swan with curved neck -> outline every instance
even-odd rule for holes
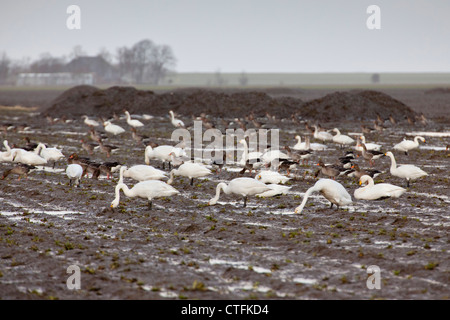
[[[43,165],[47,164],[47,160],[37,154],[33,152],[26,151],[22,149],[16,149],[11,151],[13,157],[12,160],[14,162],[19,162],[24,164],[33,165]],[[40,148],[37,149],[40,150]]]
[[[403,152],[407,155],[408,155],[408,151],[419,147],[419,141],[417,140],[420,140],[425,143],[426,142],[425,138],[420,136],[416,136],[413,141],[411,140],[404,140],[393,147],[395,150]]]
[[[315,184],[315,185],[307,190],[304,196],[302,203],[295,209],[295,213],[301,213],[308,199],[313,192],[320,192],[331,204],[330,208],[332,208],[333,204],[337,206],[338,210],[340,206],[343,206],[352,203],[352,199],[351,196],[342,185],[334,180],[328,179],[319,179]]]
[[[185,125],[183,121],[179,119],[175,118],[174,114],[172,110],[170,110],[169,113],[171,117],[171,122],[173,125],[174,126],[178,128],[183,127],[185,127]]]
[[[123,177],[126,177],[131,178],[138,181],[155,180],[160,180],[166,178],[167,178],[166,173],[166,172],[153,167],[154,166],[146,165],[136,165],[129,168],[125,167],[125,168],[127,168],[122,170],[122,166],[121,168]]]
[[[254,169],[263,164],[257,161],[260,159],[263,153],[259,152],[248,152],[248,147],[247,143],[245,139],[242,139],[238,142],[244,145],[244,151],[241,158],[240,163],[241,166],[245,166],[248,159],[248,161],[252,164]]]
[[[124,129],[118,125],[114,124],[110,121],[104,121],[103,123],[105,131],[110,133],[114,135],[117,135],[125,132],[125,129]],[[134,128],[133,126],[132,128]]]
[[[35,148],[35,153],[39,155],[45,159],[49,162],[52,161],[53,163],[53,168],[54,168],[57,161],[61,159],[66,158],[65,157],[61,150],[60,150],[56,148],[49,148],[44,145],[45,144],[39,143],[36,149]]]
[[[129,124],[131,127],[135,127],[135,128],[144,126],[144,124],[140,121],[135,119],[131,119],[131,116],[129,112],[128,111],[124,111],[124,112],[126,116],[128,126]]]
[[[359,188],[354,191],[354,195],[355,199],[362,200],[374,200],[392,197],[397,198],[406,192],[406,189],[401,187],[386,183],[380,183],[375,185],[373,179],[368,175],[363,175],[360,179],[359,184],[366,186]]]
[[[126,166],[123,167],[121,167],[120,173],[120,177],[118,183],[115,188],[115,199],[111,203],[111,207],[114,208],[118,206],[120,201],[120,189],[128,197],[138,197],[143,198],[148,200],[148,206],[151,211],[152,208],[152,203],[153,199],[161,197],[166,197],[174,195],[180,192],[174,188],[166,183],[159,180],[148,180],[139,182],[130,189],[127,185],[123,183],[123,173],[125,169],[126,171]]]
[[[216,193],[215,197],[209,200],[208,205],[215,205],[219,199],[222,190],[225,194],[236,194],[242,196],[244,200],[243,207],[246,207],[247,201],[248,196],[251,196],[263,193],[272,189],[261,182],[252,178],[243,177],[241,178],[236,178],[230,181],[228,185],[223,182],[219,183],[216,188]]]
[[[297,141],[296,145],[293,146],[292,149],[297,150],[323,150],[327,149],[327,146],[323,144],[317,143],[311,143],[310,140],[309,136],[306,136],[305,138],[305,142],[302,142],[302,140],[300,136],[296,134],[295,138]]]
[[[354,139],[346,135],[342,134],[338,128],[334,128],[333,131],[337,133],[336,134],[335,137],[334,135],[332,141],[342,146],[341,147],[352,144],[356,141]]]
[[[314,135],[313,133],[314,138],[319,140],[326,141],[332,141],[333,139],[333,135],[325,131],[319,131],[319,129],[317,125],[314,125]]]
[[[391,159],[391,163],[390,170],[391,175],[406,179],[407,181],[407,188],[409,188],[410,184],[410,180],[414,180],[424,176],[425,176],[429,175],[424,171],[418,167],[410,164],[407,164],[401,165],[397,167],[397,164],[394,156],[392,152],[389,151],[384,154],[387,156]]]
[[[170,172],[170,177],[168,181],[167,182],[169,185],[173,183],[174,177],[175,176],[181,176],[188,177],[190,180],[190,184],[192,187],[194,179],[195,178],[197,178],[206,176],[210,174],[211,174],[211,170],[200,164],[191,162],[186,162],[182,164],[176,169],[172,169]]]
[[[144,155],[146,164],[149,165],[151,159],[157,159],[163,162],[163,170],[167,161],[169,165],[169,170],[171,167],[171,163],[172,157],[171,159],[170,153],[174,151],[174,147],[169,145],[161,145],[154,148],[151,148],[153,147],[149,145],[147,146],[146,146]]]

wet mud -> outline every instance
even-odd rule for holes
[[[219,173],[212,165],[213,174],[205,178],[196,179],[191,187],[188,178],[176,177],[173,186],[180,191],[179,195],[154,200],[152,210],[148,209],[146,200],[127,197],[121,192],[120,205],[114,209],[110,207],[118,177],[117,171],[110,180],[102,174],[99,179],[83,178],[80,188],[70,187],[65,172],[67,160],[60,160],[54,168],[39,166],[24,179],[11,175],[0,182],[0,298],[5,299],[449,299],[449,231],[450,223],[449,152],[444,149],[450,142],[450,136],[426,136],[427,143],[407,155],[394,151],[398,163],[414,164],[426,171],[429,175],[414,182],[401,198],[372,201],[355,200],[351,205],[330,209],[329,202],[319,194],[313,194],[301,214],[293,214],[306,190],[315,183],[316,162],[320,159],[327,163],[333,163],[348,150],[329,142],[327,150],[314,152],[308,163],[301,164],[290,172],[288,184],[291,188],[288,194],[269,198],[249,197],[245,209],[241,196],[221,194],[218,204],[208,207],[208,202],[215,194],[216,185],[239,176],[240,166],[236,163],[227,163]],[[42,113],[19,110],[2,110],[2,123],[28,125],[24,130],[6,129],[2,134],[2,141],[7,139],[9,144],[24,145],[23,137],[61,149],[66,156],[75,152],[99,162],[117,161],[124,165],[144,164],[144,146],[135,142],[124,118],[114,121],[128,131],[120,136],[109,135],[105,141],[120,148],[109,157],[97,149],[92,156],[82,149],[80,139],[89,139],[88,128],[78,116],[65,123],[59,122],[49,123]],[[384,130],[365,134],[367,141],[381,144],[385,152],[404,138],[412,138],[415,132],[450,132],[448,112],[425,123],[411,124],[400,118],[395,126],[386,120]],[[261,116],[256,119],[270,128],[280,128],[280,145],[295,146],[295,135],[311,135],[302,119],[295,123],[290,117],[273,120]],[[157,144],[175,144],[170,139],[173,128],[168,115],[162,114],[148,120],[140,119],[146,125],[137,131],[148,136]],[[375,180],[405,187],[405,181],[389,174],[390,159],[385,157],[376,160],[373,168],[383,172]],[[355,136],[362,132],[358,121],[319,122],[326,129],[339,128],[343,133]],[[69,276],[66,269],[72,265],[80,266],[81,274],[81,290],[69,290],[66,283]],[[377,265],[381,271],[381,289],[369,290],[366,283],[368,276],[367,267]],[[344,185],[351,195],[358,186],[358,180],[340,175],[336,180]],[[235,115],[220,117],[233,128],[239,127],[234,121]],[[361,156],[354,161],[364,168],[371,168]],[[180,114],[180,118],[191,127],[192,118]],[[11,163],[0,163],[0,172],[12,167]],[[125,177],[125,183],[131,187],[136,181]],[[161,163],[155,160],[150,163],[161,169]],[[225,128],[218,120],[217,127],[224,133]],[[243,176],[255,176],[247,172]]]

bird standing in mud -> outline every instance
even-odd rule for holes
[[[20,181],[20,179],[24,177],[26,178],[28,177],[28,173],[33,169],[36,169],[36,167],[32,165],[24,164],[21,163],[10,169],[5,170],[1,178],[1,180],[5,179],[8,175],[13,174],[19,175],[18,176],[18,181]]]

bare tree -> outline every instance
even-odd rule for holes
[[[169,72],[171,67],[175,65],[176,60],[171,48],[166,45],[156,45],[150,40],[146,39],[137,43],[130,48],[124,47],[117,49],[116,57],[118,61],[118,69],[122,78],[127,76],[131,78],[135,83],[139,84],[146,83],[159,84],[161,80],[165,78]]]
[[[97,55],[97,56],[101,57],[106,61],[111,64],[112,64],[113,61],[111,53],[104,47],[102,47]]]
[[[88,54],[84,51],[83,50],[81,45],[77,45],[73,47],[72,51],[69,55],[69,59],[72,60],[82,56],[86,56]]]
[[[33,62],[30,66],[30,72],[39,73],[47,73],[60,72],[64,69],[65,59],[63,58],[52,57],[50,53],[43,53],[37,61]]]
[[[151,79],[153,84],[158,85],[160,81],[164,79],[170,70],[170,68],[174,66],[176,62],[176,60],[171,48],[165,44],[160,46],[155,46],[152,51],[152,60],[150,64],[150,71],[149,69]]]
[[[2,52],[1,56],[0,54],[0,84],[4,84],[7,83],[8,77],[9,76],[11,60],[10,60],[5,52]]]
[[[241,86],[245,86],[247,85],[249,80],[245,72],[243,70],[239,78],[239,83]]]

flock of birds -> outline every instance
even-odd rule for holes
[[[353,203],[352,197],[342,184],[335,179],[343,175],[357,179],[361,187],[354,191],[354,198],[358,200],[374,200],[392,197],[397,198],[404,194],[408,189],[388,183],[374,183],[374,178],[382,172],[372,168],[376,160],[382,157],[389,157],[391,162],[390,174],[406,180],[406,188],[410,188],[410,182],[427,175],[425,171],[412,164],[398,166],[394,155],[391,151],[383,152],[380,144],[366,142],[365,135],[360,135],[356,139],[344,134],[337,128],[326,130],[317,125],[310,127],[306,122],[306,128],[311,131],[311,136],[317,141],[312,143],[309,135],[305,136],[304,143],[298,134],[295,138],[297,142],[294,146],[285,146],[284,151],[269,149],[261,151],[250,151],[245,138],[239,141],[243,148],[242,157],[235,162],[238,166],[242,167],[241,175],[248,171],[256,171],[255,177],[237,177],[228,182],[217,183],[215,196],[209,200],[208,205],[215,205],[218,201],[221,193],[243,196],[243,206],[246,206],[248,197],[254,196],[269,197],[288,193],[291,187],[284,185],[290,178],[290,171],[305,163],[313,156],[328,149],[332,143],[340,148],[352,148],[339,158],[339,164],[326,164],[319,158],[317,171],[314,176],[324,175],[312,187],[307,190],[300,205],[295,209],[295,213],[301,213],[309,197],[315,192],[320,192],[330,203],[338,208]],[[148,200],[148,205],[151,210],[153,199],[172,196],[180,193],[172,185],[176,176],[188,177],[192,186],[195,179],[205,177],[212,174],[211,167],[216,165],[220,171],[228,159],[224,153],[222,161],[214,161],[207,164],[189,158],[184,148],[170,145],[158,145],[150,142],[148,137],[139,134],[137,130],[145,125],[139,120],[131,118],[130,112],[123,110],[134,140],[145,147],[144,154],[144,164],[139,164],[129,167],[114,161],[99,163],[92,161],[87,157],[81,157],[75,152],[67,157],[67,166],[65,172],[69,180],[69,185],[80,187],[82,177],[91,174],[94,179],[103,173],[109,179],[115,171],[119,171],[119,180],[115,187],[115,197],[111,204],[112,209],[120,204],[120,190],[128,197],[139,197]],[[18,164],[3,173],[1,180],[14,173],[22,178],[38,166],[53,165],[65,157],[61,150],[41,143],[32,143],[27,137],[26,146],[10,148],[7,140],[2,141],[6,151],[0,152],[0,162],[12,162]],[[118,147],[103,143],[106,136],[98,132],[95,128],[103,125],[105,132],[115,136],[128,131],[112,121],[119,118],[115,115],[112,119],[99,122],[86,116],[82,117],[84,124],[90,128],[90,136],[97,144],[81,139],[82,147],[91,155],[98,147],[109,158]],[[411,140],[404,140],[393,146],[393,150],[407,154],[412,150],[419,147],[419,141],[426,142],[423,137],[418,136]],[[175,128],[185,128],[184,122],[176,118],[174,113],[169,111],[170,121]],[[361,169],[354,160],[360,157],[367,161],[372,169]],[[139,181],[130,189],[124,182],[124,177]],[[163,171],[149,164],[155,160],[162,162]],[[169,167],[170,172],[164,171],[167,163]],[[286,176],[279,172],[286,169]]]

